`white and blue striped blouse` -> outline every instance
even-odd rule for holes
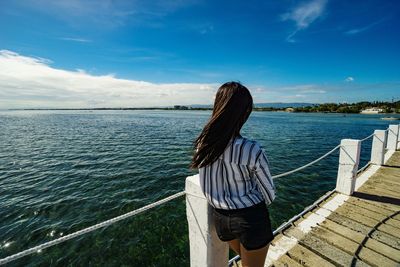
[[[200,183],[202,190],[210,204],[217,209],[236,209],[249,207],[264,201],[268,205],[275,199],[275,187],[269,170],[267,157],[261,147],[257,142],[241,137],[236,137],[229,142],[226,149],[215,162],[199,169],[200,177]]]

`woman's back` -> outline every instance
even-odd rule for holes
[[[267,205],[275,199],[275,189],[269,169],[267,157],[257,142],[244,138],[240,134],[240,130],[249,117],[253,107],[253,100],[249,90],[238,82],[229,82],[222,85],[217,91],[211,117],[194,143],[195,152],[192,159],[191,168],[199,168],[201,188],[211,206],[213,214],[212,221],[219,239],[224,242],[229,242],[229,246],[241,256],[243,266],[259,267],[263,266],[270,242],[274,239]]]
[[[275,197],[275,189],[269,169],[267,157],[258,143],[249,139],[239,136],[231,139],[223,153],[213,163],[199,169],[201,187],[211,205],[218,209],[237,209],[249,207],[259,203],[264,200],[267,205],[271,203]]]

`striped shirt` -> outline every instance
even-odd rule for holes
[[[200,179],[200,183],[202,190],[210,204],[217,209],[236,209],[249,207],[264,201],[268,205],[275,199],[275,187],[268,166],[268,160],[262,148],[257,142],[241,137],[236,137],[231,140],[224,151],[215,162],[206,166],[199,168]]]

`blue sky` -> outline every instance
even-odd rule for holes
[[[34,0],[0,1],[0,103],[0,107],[24,107],[151,106],[178,104],[211,103],[216,89],[220,83],[230,80],[239,80],[250,88],[257,102],[351,102],[365,100],[389,100],[400,97],[400,35],[398,31],[400,24],[400,3],[396,1],[365,0],[361,1],[323,0],[288,1],[204,1],[200,0],[140,1],[72,0],[62,1]]]

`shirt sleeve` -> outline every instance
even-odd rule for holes
[[[273,182],[272,176],[269,169],[269,163],[268,159],[264,150],[260,147],[256,154],[254,170],[254,176],[258,187],[264,197],[266,204],[270,204],[275,198],[275,186]]]

